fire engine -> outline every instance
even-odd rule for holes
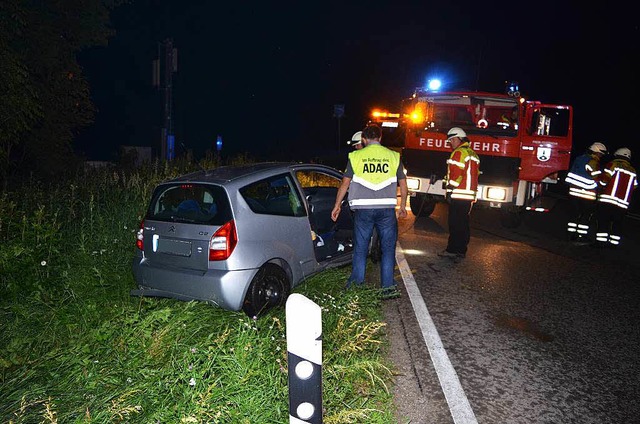
[[[545,194],[551,184],[557,184],[559,172],[569,169],[572,141],[573,107],[566,105],[554,105],[526,99],[520,95],[517,83],[508,83],[504,93],[469,91],[441,91],[433,89],[417,89],[411,97],[402,101],[400,112],[376,109],[372,113],[370,121],[383,127],[383,144],[400,149],[407,173],[410,207],[415,216],[429,216],[435,208],[437,202],[445,200],[446,161],[452,151],[445,134],[451,127],[461,127],[467,134],[471,146],[480,157],[480,171],[477,204],[499,209],[504,212],[502,221],[505,226],[515,226],[520,223],[522,211],[548,212],[554,200]]]

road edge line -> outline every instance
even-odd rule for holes
[[[477,420],[460,382],[456,372],[450,361],[418,287],[408,265],[399,241],[396,246],[396,261],[403,280],[404,285],[410,300],[424,340],[428,349],[437,375],[455,424],[477,424]]]

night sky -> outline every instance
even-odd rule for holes
[[[107,46],[84,51],[79,58],[91,86],[93,99],[98,111],[95,124],[81,133],[76,148],[91,160],[113,160],[120,144],[159,147],[162,122],[162,94],[151,85],[152,61],[158,57],[158,42],[170,37],[178,51],[178,71],[174,76],[174,130],[177,139],[201,157],[207,149],[212,150],[218,133],[223,137],[223,157],[245,152],[255,158],[306,160],[340,148],[347,152],[346,140],[364,125],[372,107],[397,107],[401,98],[410,96],[414,89],[436,74],[453,87],[487,91],[503,91],[505,80],[517,80],[524,97],[549,103],[574,105],[574,151],[580,151],[596,140],[604,142],[611,150],[625,145],[640,152],[635,125],[640,107],[631,100],[638,97],[638,16],[614,2],[603,2],[594,8],[581,2],[546,1],[532,2],[503,2],[433,1],[301,2],[181,0],[177,1],[136,0],[115,10],[112,23],[117,33]],[[333,115],[334,104],[345,104],[345,117],[338,121]]]

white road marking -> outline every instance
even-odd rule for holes
[[[405,287],[413,308],[424,339],[430,355],[453,419],[455,424],[477,424],[477,420],[453,367],[443,346],[435,326],[432,320],[403,253],[401,246],[397,242],[396,259]]]

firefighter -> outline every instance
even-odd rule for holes
[[[515,107],[509,112],[505,112],[501,115],[500,120],[497,124],[499,126],[503,128],[504,129],[512,127],[517,123],[517,107]]]
[[[600,166],[600,160],[607,152],[607,148],[603,143],[595,142],[588,148],[586,152],[576,158],[573,163],[565,179],[565,183],[569,184],[569,191],[572,207],[572,212],[569,220],[567,224],[567,233],[570,241],[586,242],[589,231],[590,221],[596,211],[596,203],[597,193],[600,183],[600,177],[602,173]]]
[[[346,170],[337,194],[331,217],[335,222],[338,218],[345,195],[349,190],[349,204],[354,213],[354,248],[351,274],[347,282],[347,289],[353,284],[359,286],[364,285],[368,247],[374,228],[379,235],[382,253],[380,261],[380,275],[383,298],[397,297],[399,292],[393,277],[395,264],[395,249],[398,232],[398,228],[395,209],[397,201],[397,187],[400,187],[401,200],[399,208],[399,218],[407,217],[406,205],[407,191],[406,177],[399,153],[380,145],[381,135],[380,127],[371,124],[363,130],[362,137],[365,144],[364,148],[350,152]]]
[[[470,237],[469,217],[473,204],[477,199],[478,182],[480,161],[478,155],[471,149],[469,141],[464,130],[454,126],[447,133],[447,139],[453,150],[447,162],[447,175],[445,180],[446,188],[446,195],[449,205],[448,215],[449,237],[446,249],[438,253],[439,256],[460,259],[465,257]]]
[[[631,150],[623,146],[614,152],[614,159],[605,165],[601,180],[604,185],[598,197],[598,226],[595,243],[595,247],[617,247],[621,242],[623,221],[629,206],[632,194],[638,185],[636,169],[630,164]]]

